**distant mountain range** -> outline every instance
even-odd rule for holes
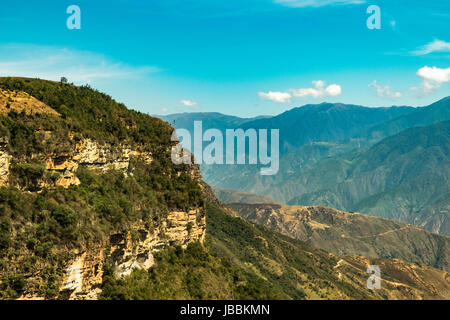
[[[261,176],[256,165],[201,165],[204,179],[208,184],[227,189],[234,189],[270,197],[282,203],[305,205],[324,205],[343,210],[356,211],[406,222],[425,228],[431,231],[450,235],[449,141],[450,96],[425,107],[417,108],[407,107],[373,108],[351,105],[323,103],[318,105],[308,105],[287,111],[277,116],[245,119],[216,114],[180,114],[162,118],[169,122],[175,120],[175,127],[191,130],[193,120],[203,120],[203,128],[214,127],[220,130],[240,128],[276,128],[280,129],[280,171],[274,176]]]
[[[354,211],[365,212],[370,214],[412,223],[432,231],[446,234],[450,234],[450,188],[449,184],[450,172],[450,120],[429,126],[412,128],[385,139],[364,152],[356,152],[323,160],[305,174],[289,180],[280,188],[281,192],[289,190],[298,195],[289,200],[289,204],[320,204]],[[306,186],[299,191],[298,185]]]

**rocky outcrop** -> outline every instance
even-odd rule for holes
[[[59,289],[59,299],[97,299],[101,291],[104,268],[107,263],[111,265],[117,277],[127,276],[135,269],[149,269],[155,262],[154,253],[169,246],[178,245],[185,247],[191,242],[198,241],[203,242],[206,230],[205,208],[201,207],[185,211],[172,211],[167,213],[158,225],[150,227],[143,220],[128,228],[126,232],[112,232],[107,240],[100,243],[92,243],[84,248],[73,251],[73,258],[68,261]],[[150,153],[133,149],[125,145],[114,146],[107,144],[101,144],[90,139],[84,139],[74,144],[73,151],[58,154],[44,155],[45,172],[51,175],[58,175],[54,181],[44,178],[39,181],[37,191],[46,188],[50,189],[60,186],[67,188],[81,183],[76,174],[79,166],[104,172],[110,170],[121,170],[125,175],[132,174],[130,163],[132,157],[138,157],[150,166],[153,159]],[[0,141],[0,186],[6,186],[11,185],[10,178],[11,156],[7,150],[7,141]],[[188,168],[189,173],[197,182],[201,182],[201,173],[198,165],[193,165]],[[20,299],[38,299],[43,298],[32,292],[26,292]],[[24,190],[24,186],[16,186]]]
[[[58,154],[44,155],[42,160],[45,164],[46,171],[51,174],[57,174],[57,179],[50,181],[47,179],[41,179],[37,184],[38,189],[48,188],[51,189],[60,186],[67,188],[73,185],[79,185],[80,181],[76,175],[79,166],[82,165],[89,169],[93,169],[102,171],[115,170],[120,170],[126,174],[128,170],[131,158],[133,156],[138,157],[149,165],[152,161],[152,155],[149,153],[131,149],[129,146],[123,145],[116,147],[109,144],[101,144],[90,139],[84,139],[76,143],[73,151]],[[0,186],[6,186],[10,184],[9,179],[11,161],[11,156],[7,150],[7,142],[4,138],[0,143]],[[23,186],[17,185],[21,190]]]
[[[203,242],[205,236],[206,224],[204,208],[199,208],[188,212],[176,211],[170,212],[159,228],[152,230],[147,229],[142,222],[132,227],[130,232],[124,233],[115,233],[111,235],[107,243],[103,246],[95,245],[82,252],[77,252],[76,257],[68,264],[64,278],[61,285],[60,298],[69,299],[96,299],[101,292],[103,269],[105,263],[111,263],[116,276],[120,277],[129,275],[135,269],[149,269],[155,262],[154,253],[171,245],[179,245],[185,248],[188,243],[195,241]]]
[[[0,142],[0,186],[3,186],[8,184],[9,178],[9,166],[10,168],[11,157],[7,151],[7,143],[5,139],[1,137]]]

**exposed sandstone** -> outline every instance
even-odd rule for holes
[[[104,263],[108,260],[113,264],[115,275],[119,277],[128,275],[135,269],[148,269],[155,264],[154,253],[171,245],[179,245],[185,248],[190,242],[197,241],[203,242],[205,235],[206,225],[204,209],[195,209],[188,212],[176,211],[168,213],[167,220],[162,223],[160,227],[152,231],[147,229],[142,222],[132,227],[133,232],[138,235],[138,239],[133,239],[131,232],[125,233],[115,233],[111,235],[108,243],[103,246],[94,246],[76,254],[76,258],[69,263],[61,287],[60,296],[69,299],[96,299],[101,292],[101,288]],[[105,255],[105,251],[110,253]]]
[[[94,243],[81,250],[74,251],[74,258],[68,261],[60,286],[59,298],[66,299],[97,299],[101,291],[102,280],[105,263],[112,263],[115,275],[119,277],[129,275],[135,268],[148,270],[155,262],[154,253],[169,246],[178,245],[185,247],[191,242],[198,241],[203,242],[206,230],[205,207],[186,211],[173,211],[168,213],[158,226],[148,229],[143,221],[135,224],[125,233],[112,233],[104,243]],[[153,159],[150,153],[132,149],[127,145],[112,146],[108,144],[101,144],[90,139],[84,139],[73,145],[74,149],[70,152],[48,155],[44,155],[45,171],[51,174],[58,174],[57,179],[53,182],[43,178],[38,184],[38,189],[53,188],[60,186],[67,188],[73,185],[79,185],[80,181],[76,174],[80,165],[90,169],[104,172],[110,170],[120,170],[126,175],[131,173],[129,169],[131,157],[138,157],[150,166]],[[9,179],[11,162],[11,156],[7,150],[7,142],[2,140],[0,144],[0,186],[7,186],[11,184]],[[201,182],[201,175],[198,165],[192,165],[189,169],[189,173],[196,181]],[[31,292],[26,292],[20,299],[39,299],[43,298]],[[51,136],[51,131],[45,133]]]
[[[106,144],[102,145],[97,142],[90,139],[84,139],[76,144],[73,151],[64,153],[48,155],[44,157],[45,169],[50,173],[56,173],[59,175],[54,183],[49,183],[49,181],[43,180],[38,183],[38,187],[41,189],[45,187],[50,189],[59,186],[67,188],[73,185],[79,185],[80,181],[76,175],[79,166],[82,165],[89,169],[96,169],[104,172],[110,170],[120,170],[126,174],[128,170],[131,158],[133,156],[138,157],[148,164],[152,163],[152,154],[131,149],[130,147],[123,145],[116,147]],[[0,186],[5,186],[9,185],[9,178],[11,161],[11,156],[7,150],[7,142],[3,139],[0,143]],[[23,186],[16,186],[20,188]]]

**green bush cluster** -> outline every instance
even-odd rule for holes
[[[173,129],[162,120],[148,116],[140,112],[127,109],[124,104],[115,102],[110,96],[93,89],[87,85],[79,87],[74,85],[37,79],[17,78],[0,78],[0,88],[17,91],[23,91],[43,102],[61,114],[65,126],[73,131],[82,133],[84,137],[94,139],[100,142],[107,142],[112,144],[125,143],[143,145],[152,150],[162,150],[171,143],[170,138]]]

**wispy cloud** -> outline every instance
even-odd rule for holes
[[[417,75],[423,79],[422,84],[418,87],[412,87],[411,90],[419,93],[420,94],[426,94],[433,93],[434,91],[442,86],[442,84],[450,81],[450,68],[444,68],[446,69],[435,67],[431,67],[425,66],[417,71]]]
[[[342,93],[342,89],[340,85],[334,84],[325,87],[325,81],[319,80],[311,82],[316,86],[313,88],[307,88],[293,89],[289,90],[294,97],[302,97],[300,98],[309,97],[318,98],[328,96],[333,97],[338,96]]]
[[[270,100],[279,103],[290,103],[291,98],[291,94],[290,94],[286,92],[276,92],[270,91],[266,93],[262,92],[258,92],[258,94],[260,98],[266,100]]]
[[[413,55],[425,55],[436,52],[450,52],[450,42],[446,42],[441,40],[435,39],[435,40],[427,44],[412,52]]]
[[[365,3],[365,0],[274,0],[275,3],[290,7],[300,8],[305,7],[320,7],[330,5],[339,5],[358,4]]]
[[[195,109],[198,109],[199,107],[198,103],[194,101],[190,100],[182,100],[179,102],[185,106]]]
[[[96,80],[109,79],[125,79],[142,77],[152,73],[160,71],[158,68],[150,66],[142,66],[136,67],[113,61],[105,56],[90,52],[74,50],[66,48],[50,47],[18,44],[0,46],[0,76],[19,76],[57,80],[64,76],[71,82],[78,84],[92,83]]]
[[[169,112],[168,108],[164,107],[161,107],[160,110],[163,114],[167,114]]]
[[[393,90],[387,85],[379,85],[375,79],[373,82],[369,84],[369,87],[371,87],[375,88],[375,90],[378,96],[384,98],[388,98],[392,99],[395,98],[399,98],[403,96],[403,94],[401,92]]]

